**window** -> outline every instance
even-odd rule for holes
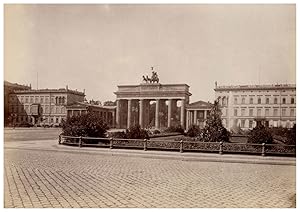
[[[257,109],[257,116],[261,116],[261,109],[259,109],[261,108]]]
[[[269,109],[267,109],[269,108],[265,109],[265,116],[269,116]]]
[[[36,103],[40,102],[38,101],[38,97],[35,97],[35,103]]]
[[[29,113],[29,106],[27,105],[25,105],[25,109],[26,113]]]
[[[224,96],[222,99],[222,106],[226,106],[226,98]],[[64,97],[63,96],[63,98],[64,98]],[[64,99],[63,100],[64,102]]]
[[[33,97],[30,97],[30,103],[33,103],[34,100]]]
[[[253,104],[253,98],[250,98],[250,104]]]
[[[57,105],[56,109],[55,113],[56,112],[57,115],[59,112],[59,107]]]
[[[60,122],[59,121],[59,118],[56,118],[56,123]]]
[[[238,104],[237,98],[234,98],[234,104]]]
[[[274,104],[277,104],[277,98],[274,98]]]
[[[286,104],[286,99],[284,97],[282,100],[282,104]]]
[[[295,104],[295,99],[293,98],[291,98],[291,104]]]
[[[49,98],[47,96],[45,99],[45,103],[49,103]]]
[[[258,98],[258,104],[261,104],[261,98]]]
[[[245,109],[243,107],[241,111],[241,116],[245,116]]]
[[[269,104],[269,98],[266,98],[266,104]]]
[[[249,128],[253,128],[253,121],[251,120],[249,120]]]
[[[282,110],[282,116],[286,116],[286,109],[284,107]]]
[[[242,98],[242,104],[245,104],[245,98]]]
[[[276,107],[274,110],[274,116],[278,116],[278,109]]]
[[[44,99],[45,98],[41,97],[40,102],[41,103],[43,103]]]
[[[253,116],[253,109],[249,109],[249,116]]]
[[[290,111],[290,116],[295,116],[295,111],[296,110],[292,109]]]
[[[49,106],[46,106],[45,109],[45,113],[49,113]]]
[[[28,103],[28,97],[25,97],[25,103]]]
[[[237,109],[234,109],[234,116],[237,116]]]
[[[241,120],[241,127],[244,128],[245,126],[245,120]]]
[[[65,107],[62,107],[61,113],[63,113],[64,115],[65,111]]]

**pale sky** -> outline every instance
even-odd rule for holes
[[[117,90],[117,85],[138,84],[142,82],[142,75],[151,75],[150,67],[154,66],[159,76],[161,83],[185,83],[190,86],[191,102],[200,100],[207,101],[212,101],[214,97],[214,81],[220,85],[257,84],[296,83],[295,33],[296,29],[295,22],[296,17],[294,5],[5,5],[5,26],[4,79],[14,83],[25,84],[32,84],[33,89],[37,87],[37,71],[38,73],[38,88],[62,88],[67,85],[72,89],[81,91],[86,90],[87,98],[101,101],[116,100],[113,92]]]

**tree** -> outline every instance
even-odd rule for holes
[[[261,124],[258,125],[250,131],[248,139],[248,143],[256,143],[260,144],[265,143],[271,143],[273,142],[273,138],[272,134],[268,128]]]
[[[215,100],[213,105],[208,116],[206,123],[206,125],[203,130],[201,137],[202,140],[206,142],[219,142],[224,141],[222,142],[227,142],[229,141],[230,133],[223,127],[221,117],[222,112],[221,111],[219,105],[219,100],[220,98],[216,99],[218,100]]]
[[[68,136],[73,136],[78,137],[76,136],[89,137],[105,137],[105,133],[109,128],[107,124],[102,120],[100,115],[95,113],[89,112],[78,116],[74,116],[70,117],[65,121],[63,119],[62,126],[62,134]]]
[[[110,101],[106,101],[102,104],[105,106],[116,106],[116,102]]]

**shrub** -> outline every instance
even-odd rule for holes
[[[126,139],[127,137],[126,138],[126,133],[122,131],[123,132],[111,132],[109,135],[109,137],[117,138]]]
[[[62,135],[79,137],[77,136],[88,137],[105,137],[105,134],[108,129],[108,125],[102,120],[99,114],[91,113],[88,113],[77,116],[69,117],[65,122],[63,119],[62,126]],[[96,140],[92,140],[87,142],[91,143],[98,143],[98,141]]]
[[[293,128],[289,129],[288,128],[288,132],[286,136],[287,137],[287,141],[286,144],[291,145],[296,145],[296,124],[294,124]]]
[[[271,131],[267,128],[262,125],[259,125],[254,128],[254,129],[250,131],[248,139],[248,143],[256,143],[260,144],[264,143],[269,144],[273,142],[273,139]]]
[[[201,131],[198,125],[192,125],[188,130],[187,132],[187,136],[192,137],[194,137],[199,136]]]
[[[126,138],[131,139],[149,139],[149,136],[146,130],[142,129],[141,128],[139,125],[136,125],[132,126],[128,129],[126,131]]]
[[[177,126],[172,126],[167,128],[166,130],[165,128],[165,132],[177,132],[183,134],[184,132],[184,130],[181,125],[175,125]]]
[[[153,132],[153,134],[160,134],[161,132],[159,130],[155,129]]]

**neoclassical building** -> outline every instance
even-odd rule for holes
[[[14,90],[14,92],[9,95],[9,113],[13,115],[13,123],[30,122],[33,124],[50,125],[59,125],[63,119],[66,119],[67,115],[66,106],[72,104],[76,102],[83,102],[85,96],[84,92],[80,92],[76,90],[70,90],[67,85],[66,88],[54,89],[40,89],[36,90],[32,89],[26,90]]]
[[[66,106],[67,113],[67,117],[77,116],[83,114],[90,112],[98,114],[104,122],[108,124],[109,127],[115,127],[115,112],[116,106],[105,106],[90,104],[86,102],[76,102],[76,103],[69,105]]]
[[[142,128],[153,127],[161,129],[180,124],[185,128],[186,112],[185,108],[189,101],[191,94],[189,91],[189,86],[186,84],[170,84],[150,83],[146,82],[138,85],[119,85],[116,93],[115,91],[117,104],[116,109],[116,124],[117,128],[127,128],[138,123]]]
[[[205,127],[207,118],[213,105],[211,103],[202,101],[201,100],[196,102],[188,104],[186,107],[186,129],[189,129],[192,125],[196,125],[200,127],[201,129]]]
[[[218,86],[216,82],[215,91],[215,97],[220,99],[219,102],[222,109],[222,118],[223,124],[228,130],[238,126],[244,129],[251,129],[255,127],[258,120],[263,120],[269,127],[278,127],[280,126],[290,128],[296,123],[296,85],[294,84],[259,85],[248,85],[226,86]]]

